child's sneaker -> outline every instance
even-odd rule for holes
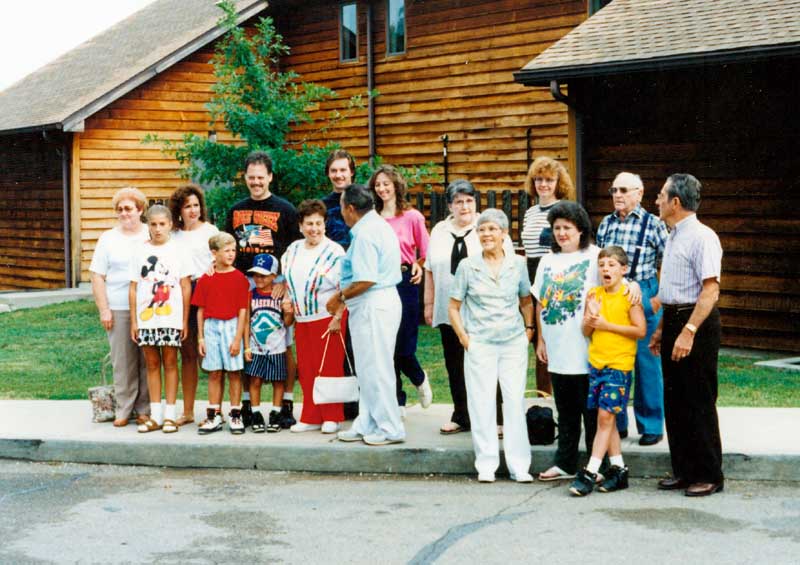
[[[584,496],[589,494],[592,492],[596,478],[596,474],[590,472],[585,468],[577,472],[573,482],[569,488],[569,491],[576,496]]]
[[[628,481],[629,471],[627,467],[621,467],[614,465],[607,472],[607,477],[598,488],[599,491],[606,493],[629,488]]]
[[[245,427],[242,420],[241,409],[231,409],[229,414],[230,418],[229,427],[231,433],[237,435],[245,433]]]
[[[241,412],[242,422],[245,427],[251,426],[253,422],[253,416],[252,405],[250,400],[243,400],[242,405]],[[263,422],[263,416],[262,419]]]
[[[297,422],[293,415],[293,401],[284,399],[282,402],[280,413],[280,419],[279,424],[282,429],[288,429],[292,426],[296,424]]]
[[[264,433],[266,428],[265,423],[264,417],[260,411],[253,413],[252,418],[252,425],[251,423],[253,433]]]
[[[282,412],[278,412],[277,410],[271,410],[269,417],[269,422],[267,426],[267,432],[271,433],[275,433],[280,431],[282,427]]]
[[[204,435],[221,430],[223,425],[222,417],[220,412],[216,412],[212,407],[207,410],[207,418],[202,422],[198,428],[198,434]]]

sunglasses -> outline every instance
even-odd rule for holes
[[[609,194],[613,195],[619,192],[622,194],[627,194],[629,191],[632,192],[640,189],[637,188],[619,187],[613,187],[613,186],[608,189]]]

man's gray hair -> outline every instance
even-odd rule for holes
[[[617,175],[612,183],[612,186],[618,186],[617,184],[618,182],[627,188],[642,189],[644,188],[643,182],[641,178],[638,174],[631,173],[626,171],[622,171]]]
[[[482,211],[477,220],[477,225],[479,228],[482,224],[491,222],[497,224],[502,230],[508,230],[509,226],[508,218],[504,212],[495,208],[489,208],[483,211]]]
[[[374,201],[372,196],[372,192],[367,186],[360,184],[353,184],[345,188],[343,195],[343,201],[345,205],[352,205],[358,214],[362,215],[368,212],[374,208]]]
[[[678,197],[682,207],[686,210],[695,212],[699,207],[700,201],[700,195],[702,186],[699,180],[691,174],[671,174],[667,180],[667,194],[668,198]]]

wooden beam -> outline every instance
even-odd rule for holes
[[[81,228],[81,211],[80,156],[81,134],[76,132],[72,134],[72,152],[70,166],[70,192],[71,224],[70,228],[71,234],[72,287],[76,287],[78,283],[82,282],[81,271],[81,240],[80,236]]]

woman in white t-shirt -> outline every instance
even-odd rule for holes
[[[552,241],[552,230],[547,220],[548,212],[561,200],[575,200],[575,188],[565,167],[559,162],[549,157],[541,156],[534,160],[530,167],[525,180],[525,188],[531,198],[537,202],[526,211],[521,236],[526,256],[529,279],[533,281],[540,259],[551,251]],[[552,394],[552,387],[546,365],[537,359],[536,366],[536,389]]]
[[[332,317],[326,309],[326,304],[331,297],[339,292],[341,261],[345,253],[342,247],[325,236],[327,210],[322,200],[305,200],[297,207],[297,216],[304,239],[292,242],[282,257],[281,262],[289,298],[292,303],[295,316],[295,335],[298,377],[303,391],[303,407],[299,422],[291,427],[290,431],[295,433],[320,430],[324,433],[337,433],[344,418],[343,403],[319,404],[313,403],[313,389],[316,376],[321,375],[331,377],[344,375],[345,337],[347,318],[344,302]]]
[[[220,232],[214,224],[207,222],[206,209],[203,192],[199,185],[187,184],[175,189],[169,200],[169,207],[175,222],[175,230],[172,235],[172,239],[185,250],[191,265],[192,294],[198,279],[210,269],[213,263],[213,259],[208,242],[211,237]],[[181,386],[183,394],[183,413],[176,421],[178,426],[194,422],[194,406],[198,382],[198,374],[197,307],[191,305],[190,310],[188,337],[181,344]]]
[[[92,289],[102,325],[106,331],[109,341],[116,401],[115,426],[120,427],[126,426],[134,412],[138,413],[137,424],[146,421],[150,414],[145,363],[141,350],[130,338],[129,277],[129,264],[134,253],[149,237],[147,226],[140,220],[147,204],[145,195],[134,187],[125,187],[116,192],[112,199],[112,206],[117,215],[117,225],[101,235],[96,245],[90,266]]]

